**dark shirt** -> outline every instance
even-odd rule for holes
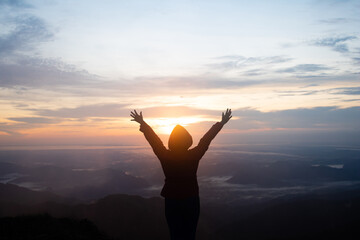
[[[199,161],[208,149],[211,142],[222,128],[223,124],[219,122],[212,126],[210,130],[203,136],[196,147],[185,151],[173,151],[166,149],[159,137],[155,133],[151,127],[145,123],[140,125],[140,131],[144,133],[145,137],[151,146],[154,152],[160,161],[165,177],[165,183],[160,195],[166,198],[178,199],[191,197],[199,195],[199,191],[196,174],[197,172]]]

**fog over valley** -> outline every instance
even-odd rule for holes
[[[213,201],[223,203],[243,203],[254,200],[258,201],[267,200],[290,194],[302,194],[321,189],[351,188],[360,183],[360,149],[345,147],[326,146],[256,145],[234,145],[226,147],[219,145],[212,147],[201,161],[198,170],[199,185],[203,201]],[[101,149],[97,146],[86,149],[72,149],[5,151],[0,151],[1,166],[0,170],[1,178],[1,183],[13,184],[38,191],[45,190],[67,197],[85,201],[91,201],[111,194],[122,193],[140,195],[146,197],[159,196],[164,179],[160,163],[147,146],[113,148]]]

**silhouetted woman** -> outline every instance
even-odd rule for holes
[[[133,117],[132,121],[140,122],[140,131],[144,133],[145,137],[151,146],[155,154],[160,161],[165,177],[165,183],[160,195],[165,198],[165,213],[172,240],[184,239],[189,240],[195,239],[196,229],[200,211],[199,191],[196,174],[200,160],[207,150],[211,142],[221,129],[231,118],[231,109],[227,109],[225,113],[222,113],[222,121],[214,124],[210,129],[201,139],[199,143],[196,147],[189,149],[192,144],[192,138],[185,128],[179,125],[174,128],[170,136],[168,144],[169,149],[166,149],[162,142],[153,130],[143,119],[142,112],[139,115],[135,109],[129,116]]]

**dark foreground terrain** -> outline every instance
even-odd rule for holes
[[[143,198],[138,196],[124,195],[120,194],[107,196],[92,203],[77,203],[70,199],[65,199],[49,192],[39,192],[30,190],[10,184],[0,184],[0,239],[169,239],[168,232],[164,215],[163,202],[162,198]],[[235,206],[226,204],[203,204],[198,230],[198,239],[359,239],[360,233],[358,226],[360,219],[360,186],[355,185],[348,189],[340,189],[328,191],[320,191],[316,193],[283,197],[266,202]]]

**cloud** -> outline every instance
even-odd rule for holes
[[[360,64],[360,57],[354,57],[353,60],[354,62],[355,60],[356,64]]]
[[[317,40],[313,42],[313,45],[318,46],[326,47],[330,47],[332,50],[343,53],[349,52],[348,46],[346,42],[349,41],[350,41],[358,38],[355,36],[345,36],[343,37],[332,37],[324,38]]]
[[[16,122],[0,122],[0,132],[4,132],[12,136],[23,135],[20,130],[26,130],[36,128],[40,128],[52,123],[57,123],[60,121],[51,119],[47,120],[43,118],[39,117],[24,117],[22,118],[8,118],[8,119]]]
[[[358,129],[359,131],[360,126],[358,122],[360,118],[360,107],[354,107],[342,109],[334,107],[318,107],[314,108],[294,109],[269,112],[262,112],[251,109],[242,109],[234,110],[233,115],[239,117],[239,120],[233,120],[232,127],[239,129],[260,128],[258,129],[268,128],[272,129],[283,128],[308,128],[333,130],[344,129]]]
[[[258,130],[263,131],[263,129],[275,130],[308,129],[332,131],[333,130],[340,130],[359,129],[358,119],[360,119],[360,107],[354,107],[342,109],[334,107],[318,107],[314,108],[304,108],[267,112],[246,108],[233,110],[233,116],[239,117],[229,122],[229,129],[246,130]],[[90,118],[101,118],[100,123],[104,119],[106,121],[112,118],[126,117],[130,118],[129,114],[132,109],[129,109],[128,105],[122,104],[98,104],[96,105],[87,105],[74,108],[63,108],[56,110],[39,110],[35,113],[43,117],[25,118],[12,118],[11,120],[26,122],[30,124],[52,122],[53,120],[48,118],[62,118],[57,120],[59,122],[66,118],[76,118],[80,120]],[[182,117],[193,116],[221,116],[219,111],[180,106],[162,106],[160,107],[149,107],[140,109],[143,113],[145,119],[152,118]],[[189,126],[192,130],[201,129],[204,127],[199,123]]]
[[[264,83],[263,81],[247,80],[229,79],[219,78],[215,79],[209,78],[203,78],[199,77],[201,78],[179,78],[168,81],[164,84],[170,88],[174,87],[186,89],[214,89],[239,88],[251,86]]]
[[[346,136],[360,131],[360,127],[358,121],[360,118],[360,107],[356,107],[341,109],[334,107],[319,107],[315,108],[308,108],[287,110],[268,112],[263,112],[253,109],[246,108],[233,110],[233,114],[234,118],[229,122],[223,132],[228,134],[220,134],[220,139],[234,142],[247,140],[251,141],[252,137],[259,136],[258,142],[265,140],[261,137],[265,134],[270,142],[278,141],[277,137],[284,138],[290,141],[296,141],[300,139],[307,141],[309,136],[315,136],[322,139],[322,143],[333,140],[323,136],[331,136],[331,132],[333,137],[341,136],[350,141]],[[19,140],[25,140],[21,138],[22,132],[29,129],[46,127],[49,124],[63,121],[66,118],[78,118],[71,124],[72,129],[64,129],[68,134],[72,134],[77,137],[83,135],[81,127],[90,127],[98,130],[100,136],[105,129],[114,127],[105,123],[103,128],[102,121],[110,121],[115,117],[127,117],[130,119],[128,106],[120,104],[105,104],[101,105],[91,105],[74,108],[63,108],[56,110],[40,110],[37,112],[49,116],[21,118],[11,118],[18,123],[0,123],[0,131],[9,135],[7,136],[19,136]],[[171,117],[180,117],[197,115],[216,116],[220,119],[220,111],[205,110],[188,107],[178,106],[169,106],[167,107],[153,107],[141,109],[146,119],[168,117],[173,114]],[[186,128],[200,138],[197,134],[202,134],[213,124],[208,122],[202,123],[189,124]],[[95,117],[95,121],[79,122],[80,120]],[[72,130],[78,125],[79,132]],[[47,123],[48,119],[55,119],[54,122],[51,121]],[[115,123],[116,129],[122,128],[121,124],[117,127]],[[85,141],[93,141],[90,138]],[[61,123],[57,126],[61,127]],[[310,140],[315,140],[311,137]]]
[[[348,99],[342,100],[345,102],[354,102],[359,101],[360,103],[360,98],[358,99]]]
[[[0,122],[0,132],[6,133],[6,135],[11,136],[16,136],[23,135],[17,131],[21,129],[16,126],[17,125],[6,123]]]
[[[246,108],[244,109],[235,109],[232,114],[240,119],[231,121],[230,128],[245,130],[271,128],[269,129],[303,128],[326,129],[359,128],[358,121],[360,118],[360,107],[356,107],[341,109],[334,107],[318,107],[314,108],[293,109],[268,112],[263,112],[253,109]],[[67,118],[74,118],[83,119],[95,117],[105,118],[124,117],[129,117],[131,109],[125,104],[99,104],[95,105],[87,105],[74,108],[63,108],[56,110],[39,110],[35,113],[43,118],[16,118],[11,120],[24,121],[31,123],[47,121],[48,117]],[[200,115],[207,116],[219,116],[219,111],[180,106],[162,106],[160,107],[149,107],[140,109],[143,113],[145,118],[183,117]]]
[[[264,69],[256,68],[258,69],[254,69],[248,70],[244,72],[243,71],[243,75],[248,76],[256,76],[261,75],[265,73]]]
[[[331,25],[336,24],[348,23],[349,21],[349,19],[345,18],[328,18],[330,19],[325,19],[319,20],[320,23],[327,24]]]
[[[360,87],[349,87],[345,88],[335,88],[331,90],[335,90],[336,91],[332,93],[334,94],[351,95],[360,95]]]
[[[43,43],[53,40],[54,34],[44,20],[33,15],[27,14],[16,14],[15,18],[12,14],[3,13],[2,22],[6,24],[8,31],[3,32],[0,36],[0,87],[5,87],[10,88],[16,86],[43,87],[43,86],[72,85],[82,83],[85,79],[90,81],[95,79],[95,77],[82,70],[78,70],[75,66],[63,63],[61,60],[47,59],[39,57],[34,57],[33,52]],[[29,7],[24,1],[1,1],[1,5],[22,8]]]
[[[3,32],[0,36],[0,87],[5,87],[10,88],[16,86],[43,87],[53,87],[59,85],[72,85],[87,83],[92,84],[97,77],[83,70],[77,68],[73,65],[67,64],[58,59],[49,59],[40,57],[33,53],[42,43],[54,40],[54,34],[44,20],[33,15],[25,14],[20,14],[15,17],[11,15],[3,17],[3,19],[10,30],[7,32]],[[14,1],[15,6],[26,6],[22,1]],[[8,1],[1,4],[10,4]]]
[[[322,64],[300,64],[289,68],[288,68],[277,70],[277,72],[284,73],[300,73],[317,72],[327,70],[328,70],[332,69]]]
[[[306,88],[310,87],[319,86],[318,84],[309,84],[300,88]]]
[[[42,124],[47,123],[45,124],[52,123],[56,123],[57,121],[53,119],[46,118],[40,117],[18,117],[14,118],[7,118],[10,120],[18,122],[28,123],[33,124],[38,123]]]
[[[55,110],[46,109],[38,110],[34,110],[37,115],[46,117],[70,118],[82,118],[99,117],[103,118],[122,117],[130,117],[130,111],[134,109],[129,108],[129,104],[120,104],[113,103],[109,104],[96,104],[80,106],[75,108],[62,108]],[[172,117],[178,117],[200,115],[206,115],[219,114],[218,111],[199,109],[190,107],[182,106],[162,106],[160,107],[148,107],[136,110],[143,111],[145,117],[157,117],[162,118],[171,116]],[[24,118],[15,118],[19,120]],[[49,118],[42,118],[47,119]]]
[[[189,93],[194,93],[199,94],[199,90],[212,89],[219,89],[240,88],[263,84],[267,82],[267,80],[252,80],[244,78],[228,78],[214,74],[209,75],[204,75],[181,77],[177,76],[157,77],[145,77],[127,80],[128,81],[122,80],[121,83],[117,82],[108,82],[103,84],[100,87],[108,89],[117,89],[117,92],[121,90],[125,91],[141,93],[142,94],[163,94],[167,95],[172,94],[184,94],[185,89]]]
[[[323,91],[315,90],[296,90],[292,91],[275,91],[281,96],[295,96],[304,95],[302,96],[310,95],[314,95],[320,92],[321,92]]]
[[[87,105],[81,106],[74,108],[62,108],[55,110],[46,109],[40,110],[34,110],[37,115],[49,117],[68,118],[77,118],[100,117],[120,117],[129,116],[129,110],[126,108],[127,104],[95,104],[91,105]]]
[[[27,8],[31,7],[31,5],[22,0],[1,0],[0,2],[0,6],[6,6],[18,8]]]
[[[281,56],[259,57],[246,57],[239,55],[226,55],[228,56],[223,56],[215,58],[215,59],[219,61],[220,59],[220,62],[206,65],[212,69],[225,70],[242,69],[246,67],[253,66],[258,66],[259,64],[268,65],[283,63],[288,62],[292,60],[292,58],[285,56]]]
[[[66,64],[59,60],[35,58],[23,56],[19,58],[16,58],[16,62],[10,63],[0,62],[0,86],[3,87],[26,86],[33,87],[49,87],[53,88],[59,85],[67,85],[69,86],[85,84],[88,86],[97,82],[98,80],[97,76],[91,74],[83,70],[77,69],[74,65]]]
[[[360,95],[360,87],[348,87],[344,88],[333,88],[318,90],[299,90],[279,91],[275,91],[278,93],[282,96],[291,96],[308,95],[312,95],[320,93],[325,93],[337,95]]]
[[[276,87],[277,84],[281,84],[284,86],[293,86],[294,82],[294,76],[288,76],[281,73],[287,72],[295,74],[297,84],[301,84],[307,87],[319,86],[323,86],[331,82],[350,82],[355,85],[359,80],[357,75],[348,73],[344,74],[340,73],[333,73],[332,68],[325,65],[317,64],[304,64],[295,66],[288,68],[274,70],[273,73],[278,75],[268,75],[256,79],[251,77],[262,71],[260,68],[253,71],[244,71],[241,76],[227,77],[221,74],[208,74],[183,77],[174,76],[160,77],[146,77],[131,79],[127,81],[115,82],[108,82],[98,86],[108,94],[117,94],[121,91],[126,92],[131,92],[144,95],[152,95],[156,94],[161,95],[183,95],[185,90],[187,94],[201,94],[200,91],[205,91],[209,89],[218,90],[205,93],[209,95],[218,94],[220,90],[233,89],[241,89],[249,87],[272,86]],[[113,90],[114,93],[108,92]]]
[[[54,40],[54,34],[45,21],[37,16],[29,14],[13,14],[3,11],[3,15],[0,20],[8,27],[0,33],[0,87],[4,87],[11,88],[17,86],[26,86],[34,88],[40,87],[46,87],[55,88],[59,85],[67,85],[71,86],[84,84],[85,82],[90,85],[96,82],[97,76],[92,75],[85,71],[77,68],[73,65],[67,64],[58,59],[50,59],[41,57],[34,53],[42,43]],[[24,1],[1,1],[1,5],[22,8],[29,7]]]
[[[37,17],[33,16],[17,16],[19,17],[7,19],[7,24],[13,25],[13,30],[3,36],[0,37],[0,54],[4,55],[7,54],[7,55],[15,52],[32,50],[40,43],[48,41],[53,38],[53,34],[48,28],[43,20]]]

